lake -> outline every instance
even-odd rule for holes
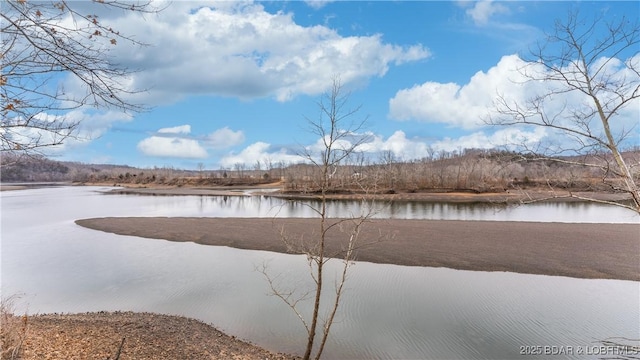
[[[75,219],[108,216],[204,216],[229,217],[312,216],[308,206],[263,196],[218,197],[103,195],[108,188],[88,187],[58,187],[1,192],[1,250],[2,296],[22,293],[21,306],[30,313],[133,310],[190,316],[211,324],[228,333],[275,351],[298,353],[303,350],[305,331],[292,312],[276,298],[268,296],[268,283],[255,268],[264,264],[285,283],[303,289],[310,286],[305,258],[301,256],[120,236],[86,229],[74,224]],[[574,353],[553,358],[589,358],[576,349],[597,350],[598,340],[614,337],[640,338],[640,283],[631,281],[582,279],[500,272],[477,272],[438,268],[412,267],[358,262],[351,269],[345,295],[325,353],[327,359],[369,358],[382,359],[499,359],[528,358],[520,353],[536,346],[572,347]],[[582,203],[541,204],[502,209],[466,204],[422,204],[398,203],[383,209],[379,217],[431,219],[588,222],[638,222],[637,216],[623,209]],[[356,202],[334,202],[330,212],[337,217],[359,212]]]

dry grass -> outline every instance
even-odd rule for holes
[[[28,318],[26,314],[21,316],[15,315],[15,303],[19,297],[15,296],[9,296],[11,297],[0,299],[0,359],[5,360],[19,358],[23,343],[26,336],[28,325]]]

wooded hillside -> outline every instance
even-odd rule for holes
[[[331,182],[332,191],[337,193],[364,191],[382,193],[436,191],[500,192],[512,189],[551,187],[558,189],[581,191],[615,191],[605,180],[599,168],[572,163],[577,161],[588,164],[605,164],[611,160],[604,156],[593,155],[578,157],[539,158],[535,156],[502,151],[466,150],[460,152],[444,153],[417,161],[408,162],[396,161],[392,156],[384,157],[375,162],[362,158],[351,159],[340,166],[332,169]],[[137,168],[124,165],[90,164],[57,161],[43,157],[30,157],[12,158],[8,155],[3,157],[0,178],[4,182],[26,182],[63,181],[91,183],[188,186],[252,185],[274,182],[283,182],[286,191],[312,193],[318,190],[315,181],[319,175],[315,167],[308,164],[257,164],[252,168],[237,166],[233,169],[207,169],[202,165],[199,170],[189,170],[170,168]],[[623,154],[631,164],[640,164],[640,151],[630,151]],[[640,180],[640,172],[636,165],[634,177]]]

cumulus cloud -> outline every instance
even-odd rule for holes
[[[207,158],[209,155],[207,150],[216,149],[224,149],[233,147],[241,144],[245,139],[245,134],[241,131],[235,131],[226,126],[206,135],[191,134],[191,125],[186,124],[173,127],[162,128],[156,131],[155,135],[146,138],[139,142],[137,148],[145,155],[155,157],[167,157],[191,159],[198,159]]]
[[[458,138],[446,138],[433,142],[431,148],[437,151],[445,151],[450,152],[463,149],[481,149],[504,148],[514,149],[521,146],[533,147],[541,141],[547,134],[546,129],[540,127],[528,130],[511,127],[500,129],[491,134],[488,134],[482,131],[462,136]]]
[[[403,131],[399,130],[395,132],[385,140],[383,136],[375,134],[369,134],[369,141],[359,146],[357,150],[373,155],[374,157],[385,152],[391,152],[397,160],[410,160],[423,158],[428,156],[429,148],[428,144],[425,141],[417,139],[409,139]]]
[[[547,99],[544,109],[547,114],[557,115],[557,121],[571,122],[571,112],[589,108],[591,101],[581,92],[563,92],[559,91],[564,84],[559,82],[541,81],[531,81],[521,73],[524,68],[529,75],[544,77],[546,69],[539,64],[526,62],[515,55],[503,56],[500,61],[486,72],[481,71],[472,76],[466,84],[427,82],[416,85],[411,88],[399,90],[389,102],[389,117],[396,120],[412,120],[430,123],[442,123],[469,130],[481,128],[486,125],[483,120],[490,116],[498,116],[495,111],[496,101],[500,95],[510,104],[525,104],[532,98],[555,91],[556,95]],[[628,67],[624,66],[625,62],[611,59],[599,74],[599,76],[610,80],[633,76],[638,77]],[[616,125],[631,127],[637,119],[631,104],[617,114],[620,120]],[[618,95],[613,93],[609,94],[603,92],[599,95],[604,99],[603,103],[609,103],[609,99]],[[627,62],[638,61],[636,56]]]
[[[491,17],[497,14],[502,14],[509,13],[509,9],[501,3],[496,3],[492,0],[483,0],[472,3],[472,6],[466,10],[466,14],[471,17],[476,25],[485,25],[490,21]]]
[[[334,149],[350,149],[357,139],[366,141],[357,146],[354,151],[360,153],[371,159],[376,160],[385,152],[391,152],[397,160],[407,160],[420,159],[428,156],[430,147],[425,141],[418,139],[409,139],[403,131],[398,130],[386,139],[382,135],[374,134],[370,132],[355,134],[340,140],[334,144]],[[309,162],[307,158],[293,153],[289,150],[284,148],[273,148],[270,144],[263,142],[258,142],[248,146],[238,154],[232,154],[223,158],[221,162],[223,166],[231,167],[236,164],[241,163],[248,165],[255,164],[257,160],[263,162],[267,160],[275,163],[281,161],[288,164],[305,162]],[[319,156],[325,148],[323,139],[317,139],[315,142],[305,147],[305,152],[312,157]],[[315,161],[320,161],[318,157]]]
[[[197,140],[179,136],[189,134],[191,130],[190,125],[176,126],[178,127],[164,128],[157,130],[158,135],[152,136],[144,139],[138,143],[137,148],[145,155],[155,157],[168,157],[175,158],[198,159],[206,158],[208,155],[206,150],[201,146]]]
[[[296,154],[290,153],[287,149],[283,148],[276,149],[271,146],[271,144],[263,142],[257,142],[248,146],[239,153],[237,154],[230,154],[224,157],[220,161],[220,165],[224,167],[232,167],[237,164],[251,165],[257,162],[263,163],[277,163],[282,162],[286,164],[290,164],[304,162],[304,158]]]
[[[524,61],[515,54],[503,58],[486,72],[478,72],[465,84],[428,82],[406,89],[399,90],[389,102],[389,117],[398,120],[411,120],[429,123],[440,123],[476,132],[469,136],[454,140],[446,139],[434,145],[449,149],[462,144],[462,148],[476,148],[488,144],[503,145],[509,143],[519,143],[530,146],[535,139],[541,147],[556,152],[577,151],[596,142],[588,136],[569,136],[566,131],[549,129],[544,132],[516,125],[516,130],[501,130],[489,135],[478,130],[486,128],[488,119],[505,119],[513,123],[513,117],[499,113],[497,109],[518,108],[521,114],[526,114],[528,121],[540,121],[539,112],[543,112],[548,119],[552,119],[554,126],[577,131],[606,140],[603,127],[592,99],[580,91],[569,91],[565,78],[579,85],[580,80],[572,77],[585,71],[570,64],[559,70],[567,76],[556,81],[539,81],[528,78],[543,79],[554,75],[545,67],[538,63]],[[639,77],[630,67],[640,61],[640,54],[625,60],[604,57],[595,61],[591,70],[593,84],[612,84],[617,81],[626,82],[629,86],[612,89],[602,86],[595,88],[602,108],[608,113],[615,112],[615,121],[610,122],[611,130],[618,139],[626,138],[623,146],[633,145],[639,136],[638,117],[639,99],[635,99],[622,108],[618,108],[621,95],[631,98]],[[527,107],[536,97],[544,99],[537,110]],[[586,120],[576,121],[576,115]],[[504,135],[509,141],[497,138]]]
[[[305,0],[305,3],[309,6],[315,9],[319,9],[332,2],[336,0]]]
[[[357,139],[366,139],[366,141],[357,146],[354,151],[362,154],[371,161],[378,161],[388,153],[392,154],[394,159],[401,161],[411,161],[430,157],[442,151],[451,152],[466,149],[481,149],[502,148],[513,149],[522,145],[533,147],[547,135],[547,129],[543,128],[522,129],[510,127],[512,128],[493,128],[497,131],[478,131],[457,138],[431,139],[409,138],[403,130],[398,130],[386,138],[382,135],[369,132],[352,135],[351,139],[346,137],[335,144],[335,149],[344,148],[351,148]],[[276,148],[265,142],[255,142],[236,154],[230,154],[222,158],[220,162],[221,166],[231,168],[238,164],[251,166],[257,162],[264,163],[269,162],[274,163],[283,162],[287,164],[308,163],[308,159],[284,148]],[[305,151],[312,157],[319,156],[325,148],[322,139],[317,139],[316,141],[305,147]],[[319,161],[318,157],[315,161]]]
[[[144,154],[148,156],[157,157],[189,158],[194,159],[206,158],[207,154],[206,150],[200,146],[196,140],[188,139],[164,137],[153,136],[143,140],[138,143],[137,148]]]
[[[378,134],[370,137],[371,141],[362,145],[358,150],[371,154],[378,155],[384,152],[391,152],[396,160],[409,161],[429,157],[433,152],[445,151],[449,152],[464,149],[486,149],[506,147],[511,148],[520,145],[532,146],[541,140],[546,135],[546,129],[542,128],[529,129],[506,128],[490,133],[482,131],[476,132],[456,138],[446,138],[439,140],[429,140],[414,138],[408,138],[404,132],[400,130],[396,131],[386,139]]]
[[[459,25],[463,27],[469,26],[468,31],[481,32],[483,35],[505,45],[505,49],[511,49],[510,51],[519,51],[533,45],[542,38],[547,36],[541,29],[525,23],[513,22],[511,17],[509,16],[513,11],[520,12],[524,11],[524,6],[512,2],[502,1],[497,2],[492,0],[481,0],[479,1],[456,1],[457,6],[464,10],[464,15],[469,21]]]
[[[337,153],[343,151],[348,151],[353,148],[354,144],[357,142],[363,142],[363,137],[367,138],[370,134],[360,134],[344,132],[340,136],[342,137],[334,140],[331,146]],[[317,155],[318,159],[322,153],[326,150],[326,145],[331,141],[328,135],[323,138],[318,138],[315,143],[305,147],[305,153],[309,154],[314,157]]]
[[[397,120],[415,120],[427,122],[444,123],[467,129],[473,129],[484,125],[482,118],[486,116],[493,104],[498,94],[508,94],[516,99],[523,100],[528,93],[524,83],[526,79],[518,70],[527,64],[516,55],[504,56],[494,67],[485,72],[478,72],[464,85],[453,83],[426,82],[412,87],[413,88],[399,90],[389,102],[390,112],[390,117]]]
[[[296,24],[292,13],[269,13],[258,3],[233,1],[209,3],[183,2],[172,3],[169,8],[154,16],[143,17],[139,14],[130,14],[112,21],[113,27],[124,33],[135,33],[137,40],[153,46],[132,49],[132,45],[123,43],[113,49],[113,54],[119,63],[139,71],[131,75],[128,85],[136,89],[149,89],[133,98],[139,102],[153,104],[170,102],[191,94],[205,94],[246,98],[273,96],[280,101],[286,101],[300,94],[316,95],[325,91],[331,84],[332,76],[339,73],[343,83],[360,82],[372,77],[383,76],[390,66],[427,58],[431,53],[420,44],[400,45],[384,43],[380,35],[343,37],[334,30],[322,25],[304,26]]]
[[[332,149],[343,150],[353,149],[354,152],[362,153],[366,155],[370,158],[376,158],[380,156],[384,153],[391,152],[397,160],[407,160],[420,159],[428,156],[429,146],[424,140],[407,138],[406,134],[401,130],[397,130],[392,135],[385,139],[382,135],[371,132],[359,133],[350,133],[332,144]],[[313,156],[318,156],[326,149],[324,140],[320,138],[314,143],[305,148],[306,152]]]
[[[381,135],[374,134],[370,132],[349,135],[334,143],[334,149],[350,149],[356,141],[366,140],[357,147],[354,151],[363,153],[371,159],[376,159],[384,152],[391,151],[396,159],[405,160],[419,159],[428,156],[429,145],[424,141],[417,139],[409,139],[403,131],[397,131],[386,139]],[[225,167],[232,167],[237,164],[254,165],[258,160],[262,163],[268,162],[275,163],[282,162],[290,164],[309,162],[307,158],[299,155],[289,149],[274,147],[270,144],[265,142],[256,142],[248,146],[238,153],[225,156],[220,160],[220,164]],[[319,138],[311,144],[304,147],[304,151],[312,157],[319,156],[325,148],[323,139]]]
[[[131,115],[116,111],[97,112],[91,109],[81,108],[62,114],[55,114],[44,112],[36,114],[32,120],[30,126],[4,127],[0,130],[4,135],[16,142],[27,145],[36,143],[42,144],[54,144],[64,140],[62,144],[40,148],[44,154],[55,155],[81,147],[104,134],[114,123],[130,121],[132,117]],[[19,118],[5,120],[7,124],[16,123],[24,124],[24,120]],[[64,129],[74,129],[73,133]]]
[[[191,131],[191,126],[189,125],[180,125],[182,126],[178,126],[169,128],[164,128],[160,129],[156,132],[166,134],[189,134]]]
[[[241,144],[245,139],[245,134],[241,131],[233,131],[227,127],[219,129],[208,135],[206,141],[208,145],[214,148],[227,148]]]

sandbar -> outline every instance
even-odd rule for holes
[[[359,238],[356,260],[376,263],[412,266],[443,267],[463,270],[486,271],[502,271],[531,274],[640,281],[640,224],[602,224],[478,221],[375,219],[366,223]],[[319,232],[319,219],[303,218],[198,218],[176,217],[109,217],[77,220],[76,224],[89,228],[117,234],[175,241],[189,241],[205,245],[226,246],[242,249],[261,250],[285,253],[299,253],[301,249],[287,247],[282,240],[283,228],[288,238],[315,241]],[[327,233],[328,252],[339,258],[346,236],[337,226]]]

